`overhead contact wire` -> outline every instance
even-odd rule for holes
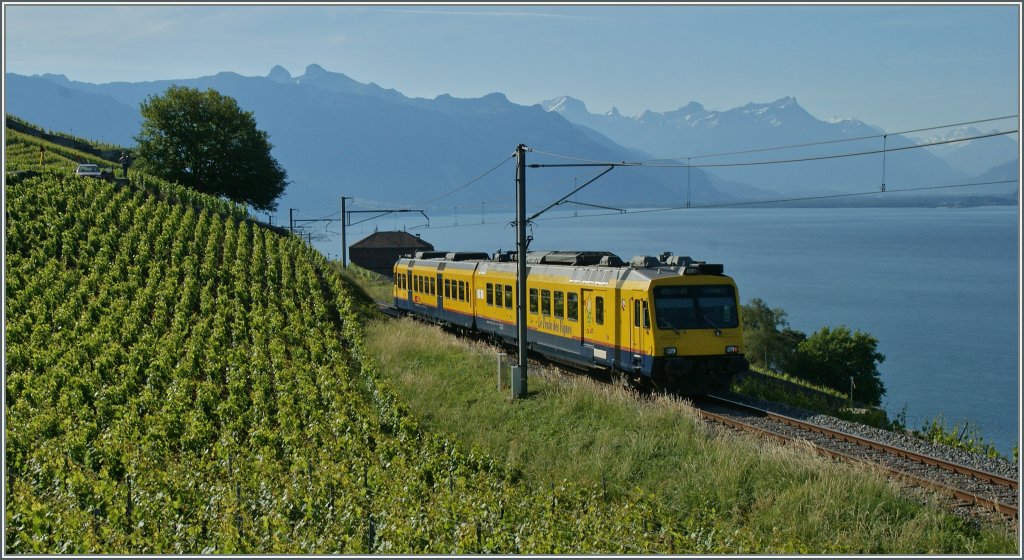
[[[710,164],[702,164],[692,165],[692,167],[702,168],[740,167],[747,166],[793,163],[862,156],[920,148],[987,138],[1016,133],[1017,129],[1002,131],[981,135],[933,142],[892,148],[884,148],[880,150],[875,150],[802,158],[797,158],[782,160],[772,160],[749,162]],[[691,167],[687,164],[666,164],[656,165],[644,164],[643,167],[658,168],[676,168]]]
[[[515,157],[515,155],[513,154],[475,178],[467,182],[453,190],[434,198],[417,204],[412,206],[424,206],[428,204],[452,195],[471,185],[477,181],[488,175]]]
[[[880,138],[889,135],[900,135],[933,130],[1004,120],[1017,117],[1016,114],[1007,116],[970,121],[946,125],[929,127],[890,133],[885,133],[840,139],[820,141],[764,148],[760,148],[730,152],[684,156],[672,158],[662,158],[646,161],[668,161],[681,159],[718,157],[780,150],[803,147],[808,147]]]

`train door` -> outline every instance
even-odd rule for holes
[[[443,286],[443,275],[437,272],[436,277],[437,306],[439,313],[444,310],[443,303],[444,305]]]
[[[630,299],[629,316],[630,348],[631,352],[630,363],[633,369],[639,371],[643,364],[643,355],[650,328],[650,313],[648,300],[644,291],[633,291]]]
[[[439,270],[437,273],[436,286],[434,283],[434,278],[430,278],[431,289],[437,298],[435,302],[437,305],[437,314],[439,317],[444,309],[442,305],[444,302],[444,280]]]
[[[438,312],[438,316],[446,318],[444,311],[444,307],[443,272],[445,267],[445,263],[440,263],[436,273],[436,300]]]
[[[413,299],[413,294],[414,282],[413,277],[412,268],[411,265],[406,273],[406,292],[407,302],[411,304],[414,300]]]
[[[582,311],[581,345],[589,347],[595,346],[592,341],[596,339],[595,312],[595,300],[592,289],[581,289]]]

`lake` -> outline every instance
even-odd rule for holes
[[[787,312],[790,326],[809,335],[824,326],[843,326],[873,334],[886,359],[879,367],[887,392],[882,403],[891,416],[905,409],[908,426],[915,428],[941,415],[949,425],[966,422],[1007,456],[1019,441],[1020,382],[1019,345],[1020,337],[1019,216],[1017,207],[979,207],[975,208],[701,209],[585,217],[585,211],[544,214],[533,226],[531,250],[608,250],[627,260],[634,255],[656,255],[665,251],[725,265],[725,272],[736,280],[744,303],[756,297]],[[406,215],[377,220],[380,230],[409,228],[440,250],[494,251],[515,249],[511,215],[480,215],[431,216],[430,228],[411,229],[424,223]],[[348,229],[350,245],[373,232],[374,222]],[[336,258],[336,242],[319,248]]]

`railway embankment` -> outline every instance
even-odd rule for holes
[[[707,425],[685,399],[642,398],[599,380],[540,369],[530,371],[528,399],[510,400],[507,388],[498,391],[494,347],[457,338],[437,328],[405,320],[378,319],[368,327],[368,344],[382,371],[427,430],[450,434],[464,447],[498,458],[536,484],[556,484],[565,479],[605,488],[611,494],[638,487],[674,511],[702,511],[710,528],[763,552],[835,552],[835,545],[865,553],[920,553],[965,545],[963,530],[978,536],[970,546],[990,539],[981,535],[991,531],[1012,538],[1003,524],[965,520],[950,513],[937,493],[910,499],[899,487],[870,468],[840,464],[793,446],[781,446],[751,438],[740,438]]]

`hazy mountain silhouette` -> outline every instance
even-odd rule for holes
[[[1016,160],[1017,143],[1005,137],[978,140],[944,149],[910,149],[848,157],[833,157],[842,154],[855,154],[911,146],[917,143],[904,136],[889,134],[853,118],[820,120],[807,113],[792,96],[769,103],[752,103],[725,111],[710,111],[695,101],[676,110],[663,113],[647,111],[632,117],[624,116],[614,109],[604,114],[590,113],[582,101],[569,97],[560,97],[541,103],[547,110],[561,114],[571,121],[593,129],[621,144],[638,148],[658,157],[682,159],[710,171],[718,177],[793,195],[863,191],[878,188],[884,183],[890,188],[913,188],[966,181],[991,167]],[[962,138],[973,131],[950,131]],[[758,162],[787,161],[767,166]],[[1010,192],[1014,188],[1003,185],[1002,192]],[[763,150],[777,147],[787,149]]]
[[[303,76],[293,77],[282,67],[274,67],[266,77],[246,77],[229,72],[199,78],[130,83],[89,84],[53,75],[27,77],[8,74],[7,105],[9,113],[42,126],[93,138],[102,138],[130,146],[139,127],[138,104],[172,85],[215,90],[235,98],[244,110],[252,111],[260,128],[269,132],[274,155],[287,170],[292,182],[278,206],[285,212],[294,207],[309,215],[335,209],[341,195],[355,196],[357,204],[413,207],[456,189],[512,154],[520,142],[545,152],[613,162],[645,160],[646,154],[620,146],[599,133],[578,127],[536,105],[530,107],[513,104],[499,92],[476,99],[459,99],[444,94],[433,100],[408,98],[393,90],[388,90],[310,65]],[[750,189],[728,181],[717,186],[716,179],[696,170],[690,175],[688,189],[679,169],[630,169],[615,170],[575,196],[573,200],[617,207],[645,205],[684,204],[688,194],[692,201],[705,203],[735,200],[737,195],[720,189],[720,185],[744,195]],[[509,164],[466,188],[428,205],[441,213],[453,206],[482,205],[493,211],[514,205],[514,165]],[[601,168],[531,169],[528,174],[531,207],[546,205],[598,173]],[[565,163],[562,159],[530,153],[528,163]],[[56,113],[51,109],[58,94],[69,109]]]
[[[140,126],[139,103],[173,85],[214,89],[237,100],[270,135],[274,155],[287,170],[292,182],[279,203],[278,219],[293,207],[307,217],[337,212],[341,195],[356,197],[352,208],[409,207],[445,214],[455,207],[514,212],[514,168],[513,161],[466,187],[467,183],[511,155],[520,142],[536,150],[526,155],[529,164],[648,161],[657,158],[678,158],[662,167],[618,167],[570,199],[575,202],[613,207],[704,205],[874,189],[884,181],[891,186],[922,186],[959,181],[977,173],[961,165],[959,170],[923,148],[902,151],[879,154],[785,164],[721,166],[727,164],[799,159],[882,149],[882,138],[716,157],[693,157],[779,146],[879,135],[880,131],[855,119],[826,122],[809,115],[791,96],[766,104],[750,104],[726,111],[709,111],[696,101],[668,113],[647,112],[628,118],[614,110],[602,116],[589,113],[582,101],[566,97],[532,106],[515,105],[499,92],[468,100],[442,94],[434,99],[411,98],[372,83],[365,84],[313,64],[295,78],[283,67],[275,65],[265,77],[246,77],[228,71],[205,77],[133,83],[90,84],[51,74],[33,77],[6,74],[6,111],[32,123],[84,137],[131,146]],[[530,168],[527,172],[528,200],[531,209],[544,207],[601,172],[602,167]],[[909,139],[893,135],[884,140],[888,148],[913,145]],[[1016,191],[1003,185],[992,192]],[[980,141],[971,149],[986,149]]]

